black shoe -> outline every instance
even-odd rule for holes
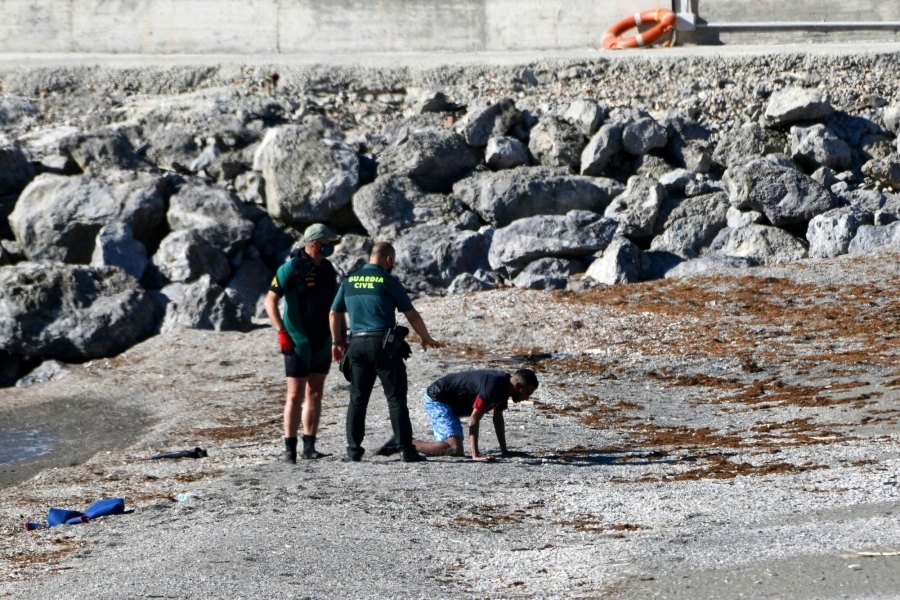
[[[393,436],[379,449],[374,453],[378,456],[390,456],[395,454],[400,451],[399,445]]]
[[[403,451],[401,457],[402,462],[409,463],[423,462],[427,460],[425,456],[414,450],[410,451]]]
[[[349,463],[354,462],[361,462],[362,458],[361,456],[354,456],[346,455],[341,458],[341,462]]]
[[[301,458],[305,460],[314,460],[322,458],[329,455],[322,453],[315,450],[308,451],[304,450],[301,455]]]
[[[281,458],[282,462],[293,464],[296,464],[297,456],[296,451],[284,451]]]

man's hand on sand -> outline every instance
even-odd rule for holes
[[[441,348],[444,344],[430,337],[422,338],[421,344],[424,351],[428,352],[427,351],[429,347],[434,348]]]

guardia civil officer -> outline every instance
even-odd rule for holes
[[[366,410],[376,377],[381,381],[388,404],[394,435],[404,462],[418,462],[426,459],[416,451],[412,441],[412,430],[407,403],[407,376],[403,356],[385,345],[385,333],[396,326],[396,311],[402,312],[421,339],[423,350],[442,347],[441,343],[431,337],[421,316],[414,308],[407,293],[398,279],[391,274],[396,256],[393,246],[385,241],[374,244],[368,264],[349,276],[342,282],[331,308],[330,319],[332,336],[335,340],[332,351],[333,361],[339,362],[345,350],[338,341],[344,314],[349,313],[350,338],[346,350],[350,364],[351,393],[346,422],[348,446],[345,461],[358,462],[363,458]]]
[[[303,447],[301,458],[316,459],[326,456],[315,449],[316,436],[320,418],[324,382],[330,366],[332,341],[329,325],[329,310],[338,288],[336,271],[326,257],[331,255],[340,236],[325,225],[315,224],[307,228],[303,237],[304,246],[296,252],[278,269],[264,303],[270,321],[277,331],[281,351],[284,355],[287,389],[284,411],[284,434],[285,450],[283,458],[286,462],[295,463],[297,458],[298,432],[301,421],[303,426]],[[278,304],[280,298],[284,298],[284,313],[279,315]]]

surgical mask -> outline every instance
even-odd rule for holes
[[[335,244],[329,242],[329,244],[321,246],[319,251],[323,257],[328,257],[334,254],[335,248]]]

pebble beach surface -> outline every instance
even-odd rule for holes
[[[427,439],[430,429],[419,397],[428,383],[443,373],[475,367],[516,368],[515,356],[549,352],[554,357],[533,363],[542,385],[531,401],[512,407],[506,420],[510,447],[527,455],[486,464],[444,457],[413,465],[371,455],[390,433],[386,405],[377,387],[368,414],[367,457],[359,464],[341,464],[347,385],[336,371],[328,377],[319,447],[333,456],[315,462],[279,463],[283,379],[274,334],[265,324],[246,334],[183,330],[154,337],[116,358],[83,364],[62,381],[4,390],[0,418],[16,429],[18,415],[54,415],[61,446],[54,463],[9,463],[24,472],[0,491],[0,597],[31,598],[736,598],[895,598],[900,592],[900,490],[898,319],[899,250],[722,274],[599,288],[582,293],[505,290],[417,300],[417,306],[447,349],[414,355],[409,364],[414,432]],[[123,496],[131,513],[85,524],[24,532],[23,522],[40,520],[49,506],[81,509],[100,497]],[[199,446],[208,450],[209,458],[150,462],[149,455]],[[112,442],[109,419],[84,419],[86,412],[98,417],[115,413],[122,427]],[[487,426],[484,447],[496,452],[496,440]]]

